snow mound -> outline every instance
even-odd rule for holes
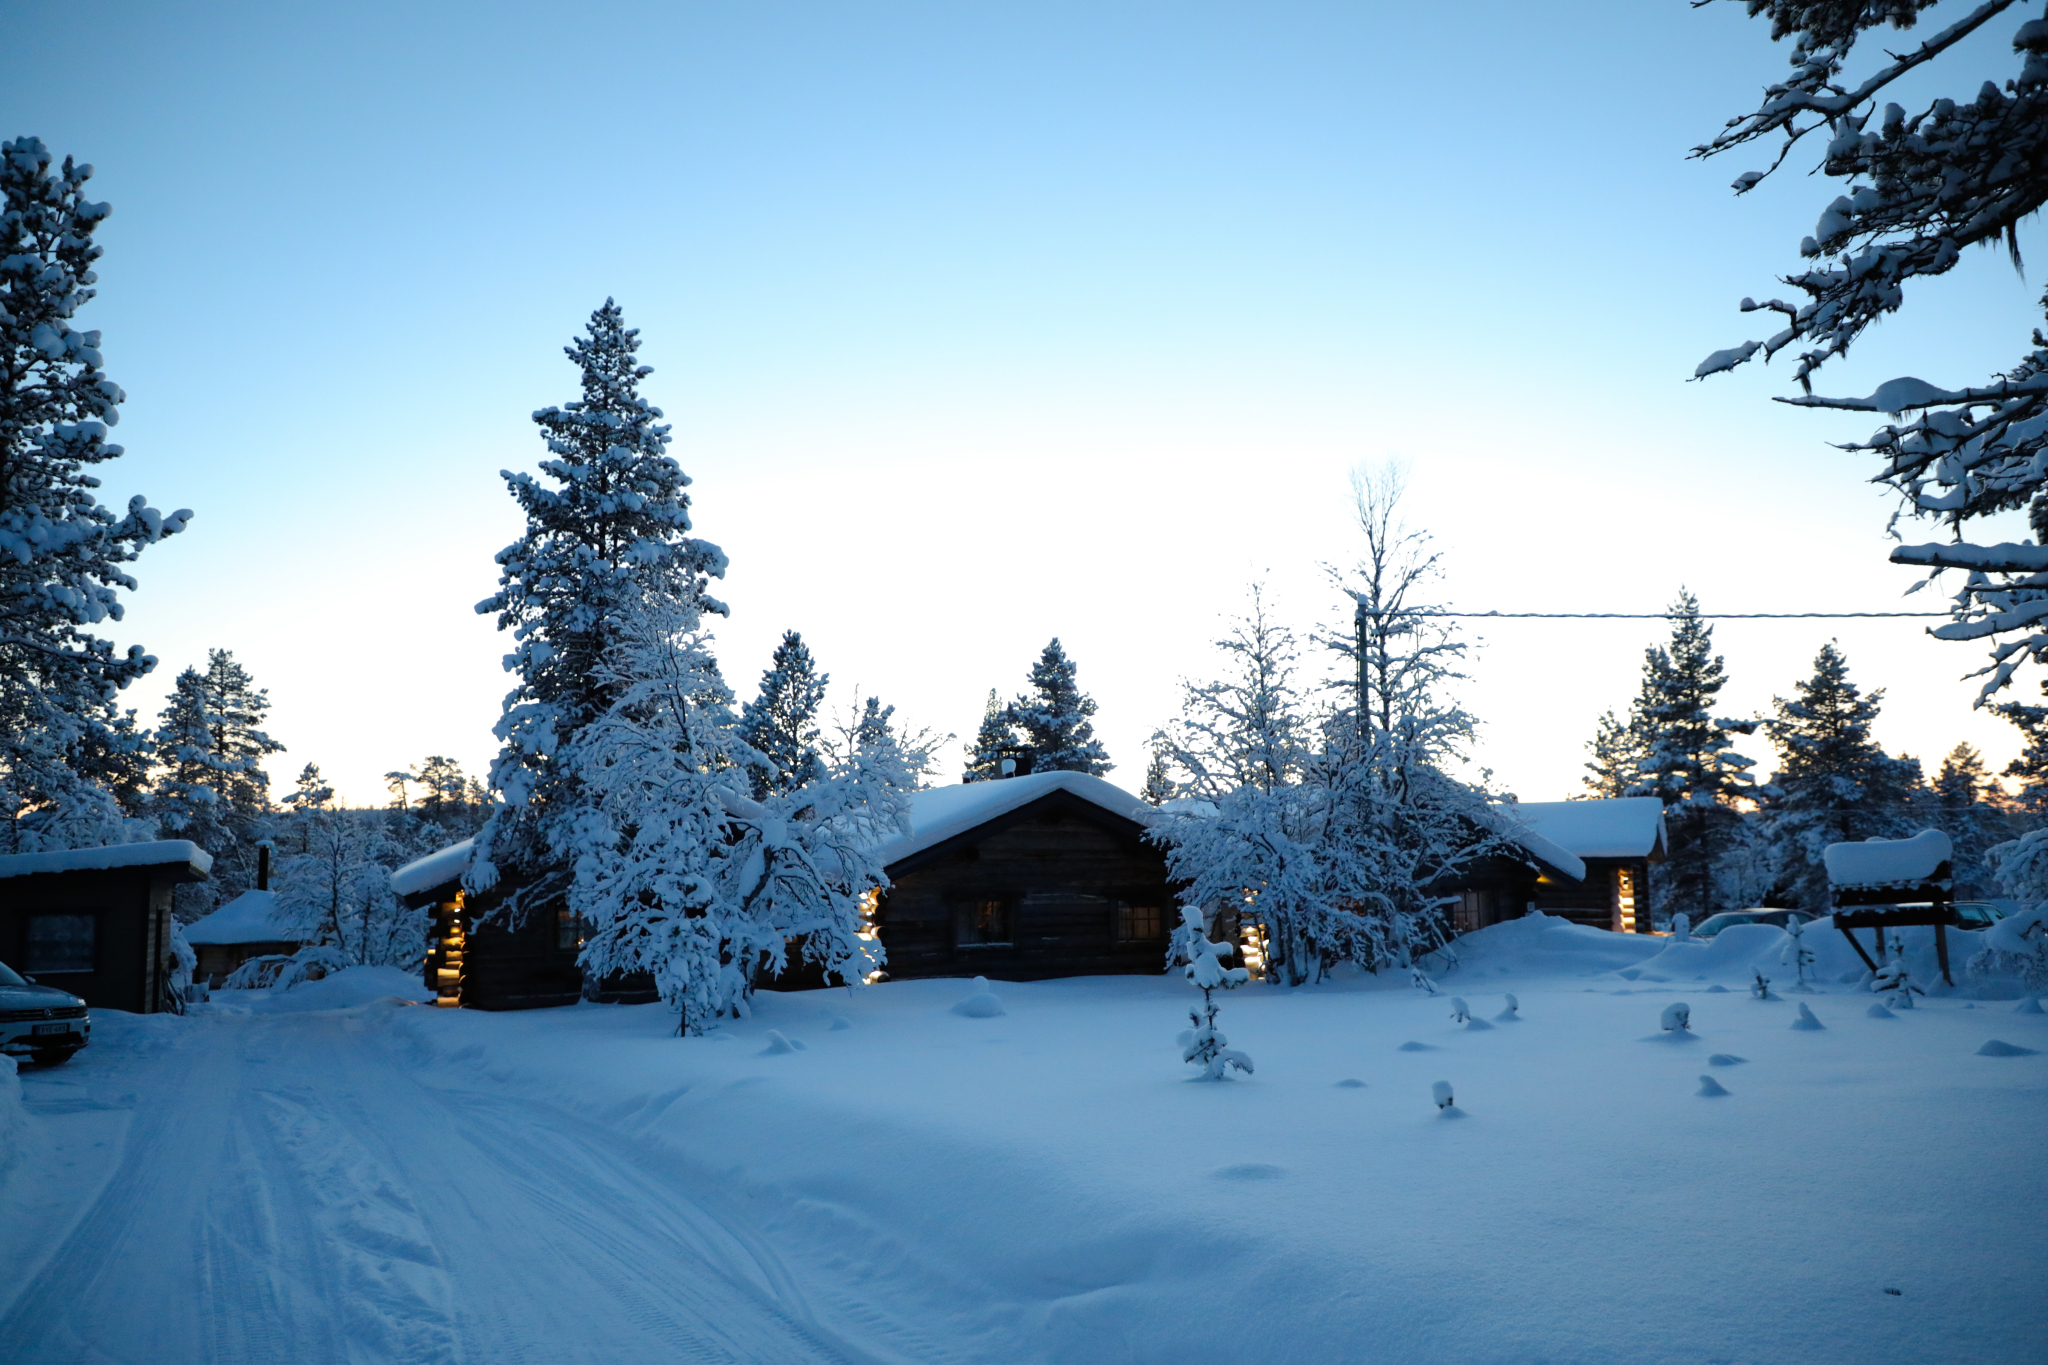
[[[281,1013],[347,1009],[393,999],[408,1003],[428,1003],[434,998],[416,974],[391,966],[353,966],[337,971],[318,980],[303,982],[287,990],[248,991],[248,1008],[255,1013]],[[239,993],[222,990],[215,998],[228,997]]]
[[[1977,1051],[1975,1055],[1990,1057],[2012,1057],[2038,1055],[2038,1050],[2010,1044],[1998,1039],[1992,1039],[1983,1044]]]
[[[1895,1019],[1897,1016],[1881,1002],[1877,1002],[1870,1005],[1866,1012],[1868,1017],[1878,1019]]]
[[[1665,940],[1650,935],[1622,934],[1575,924],[1567,920],[1538,913],[1506,921],[1466,934],[1456,940],[1459,962],[1470,969],[1494,972],[1505,969],[1519,976],[1591,976],[1635,966],[1658,954]]]
[[[1813,1031],[1824,1030],[1826,1026],[1819,1021],[1806,1004],[1802,1002],[1799,1006],[1799,1015],[1790,1026],[1793,1030]]]
[[[974,980],[974,994],[952,1006],[954,1013],[970,1018],[987,1018],[1003,1016],[1006,1011],[1000,999],[991,991],[987,978],[978,976]]]
[[[1471,1031],[1491,1031],[1494,1026],[1482,1017],[1473,1016],[1466,1022],[1466,1030]]]
[[[1336,1082],[1337,1088],[1365,1088],[1366,1083],[1360,1080],[1353,1078],[1347,1078]]]
[[[832,1016],[828,1025],[829,1031],[843,1031],[851,1028],[851,1022],[842,1016]]]
[[[1882,888],[1915,886],[1932,880],[1941,865],[1952,860],[1953,848],[1948,834],[1929,828],[1907,839],[1891,840],[1876,839],[1827,845],[1822,855],[1829,881],[1835,887]]]
[[[1397,1050],[1405,1052],[1418,1052],[1430,1050],[1435,1050],[1433,1046],[1418,1041],[1410,1040],[1399,1045]]]
[[[1505,1008],[1494,1018],[1499,1022],[1520,1022],[1518,998],[1512,993],[1505,995]]]
[[[1744,1064],[1747,1059],[1733,1054],[1717,1053],[1708,1056],[1708,1065],[1720,1067],[1726,1067]]]
[[[2039,1015],[2044,1013],[2040,998],[2036,996],[2029,996],[2021,1001],[2015,1008],[2014,1013]]]
[[[770,1029],[766,1035],[766,1044],[761,1055],[779,1055],[791,1053],[795,1050],[790,1042],[780,1031]]]
[[[1727,987],[1718,983],[1714,983],[1706,988],[1705,993],[1730,993]]]
[[[1702,1097],[1719,1097],[1726,1096],[1731,1093],[1713,1077],[1709,1075],[1701,1074],[1699,1078],[1700,1085],[1696,1094]]]
[[[1282,1178],[1286,1173],[1286,1169],[1276,1164],[1252,1162],[1234,1164],[1220,1168],[1214,1173],[1218,1178],[1237,1181],[1260,1181]]]

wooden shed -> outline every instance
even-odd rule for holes
[[[1502,830],[1516,843],[1518,852],[1479,861],[1444,891],[1461,897],[1452,914],[1457,933],[1465,933],[1534,911],[1617,932],[1648,932],[1651,926],[1648,878],[1650,864],[1664,860],[1666,845],[1662,802],[1655,797],[1552,802],[1507,802],[1495,808]]]
[[[1013,981],[1095,974],[1160,973],[1178,911],[1163,852],[1144,838],[1152,810],[1142,800],[1095,776],[1054,771],[917,792],[911,799],[911,832],[885,846],[881,855],[891,886],[877,901],[874,926],[887,953],[886,974],[892,978],[987,975]]]
[[[584,979],[578,960],[581,928],[563,899],[527,907],[516,923],[492,914],[515,888],[508,881],[479,896],[465,893],[460,882],[474,855],[474,840],[464,840],[397,869],[391,876],[392,889],[410,909],[431,908],[433,914],[423,978],[441,1006],[513,1011],[573,1004],[583,995]]]
[[[169,1007],[173,887],[208,879],[213,858],[190,841],[172,840],[98,848],[0,857],[0,958],[21,973],[84,998],[89,1006],[149,1014]]]
[[[269,890],[270,848],[259,849],[258,884],[217,910],[185,927],[183,934],[197,956],[194,979],[218,988],[228,974],[253,957],[268,955],[291,955],[316,938],[292,924],[280,907],[276,893]]]

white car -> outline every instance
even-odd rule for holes
[[[54,987],[36,984],[0,962],[0,1051],[12,1054],[26,1053],[45,1066],[64,1062],[89,1042],[91,1023],[85,1000]]]

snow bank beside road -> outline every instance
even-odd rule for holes
[[[387,966],[354,966],[317,980],[304,982],[287,989],[218,990],[212,993],[212,1004],[228,1012],[281,1013],[352,1008],[392,998],[411,1003],[426,1003],[434,999],[418,974]]]

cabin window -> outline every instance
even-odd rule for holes
[[[973,902],[960,911],[958,941],[963,946],[1008,946],[1013,942],[1010,908],[1007,902],[992,899]]]
[[[90,914],[41,914],[28,917],[23,970],[30,973],[81,973],[94,971],[95,960],[96,917]]]
[[[1162,935],[1163,917],[1159,906],[1135,905],[1119,902],[1117,909],[1117,941],[1122,942],[1135,942],[1159,939]]]
[[[1468,890],[1462,893],[1454,915],[1454,929],[1457,934],[1469,933],[1497,922],[1495,892]]]
[[[581,920],[567,905],[558,908],[557,919],[557,948],[563,950],[574,949],[580,946],[583,940]]]

